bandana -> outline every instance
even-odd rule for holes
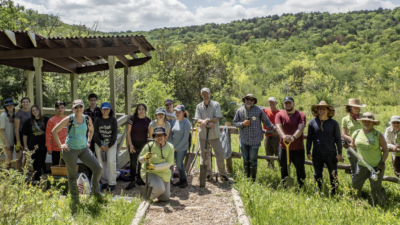
[[[357,121],[358,118],[359,120],[359,114],[356,114],[350,113],[350,115],[353,119]]]

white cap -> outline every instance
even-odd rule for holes
[[[271,97],[267,100],[270,101],[272,101],[277,102],[277,101],[275,97]]]
[[[210,93],[210,89],[205,87],[203,88],[202,88],[200,93],[206,92]]]

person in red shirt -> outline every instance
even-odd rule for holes
[[[267,156],[278,156],[279,154],[279,146],[280,138],[278,132],[275,130],[269,130],[264,124],[265,134],[264,145],[265,151]],[[268,103],[270,107],[271,108],[267,108],[263,109],[264,112],[272,123],[275,125],[275,119],[276,115],[282,110],[277,109],[277,101],[275,97],[271,97],[268,99]],[[272,160],[267,160],[268,167],[274,168],[274,161]]]
[[[48,154],[52,156],[52,165],[58,165],[59,163],[60,157],[60,153],[61,149],[57,146],[57,144],[53,139],[52,131],[55,126],[63,120],[66,116],[64,115],[65,111],[65,105],[66,105],[64,101],[58,101],[55,103],[55,107],[56,115],[49,119],[47,123],[46,132],[46,145]],[[61,144],[64,144],[67,136],[68,131],[68,127],[64,127],[58,134],[60,138]]]
[[[279,156],[279,161],[281,169],[281,178],[283,179],[288,176],[287,165],[286,145],[283,143],[284,139],[286,143],[290,143],[289,150],[289,154],[290,162],[293,163],[296,169],[297,181],[301,188],[306,177],[305,169],[304,165],[305,157],[305,151],[303,139],[303,131],[305,127],[306,123],[306,118],[305,114],[294,109],[295,104],[293,98],[289,96],[284,98],[284,110],[280,112],[276,115],[275,121],[278,132],[280,137]]]

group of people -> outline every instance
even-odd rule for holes
[[[342,151],[344,146],[351,165],[351,173],[353,188],[358,191],[358,197],[360,197],[362,188],[366,180],[370,180],[372,197],[374,204],[381,202],[383,197],[381,192],[383,175],[385,171],[385,165],[388,155],[388,148],[393,149],[393,165],[396,175],[400,177],[400,155],[398,145],[400,141],[397,135],[400,130],[400,116],[392,116],[384,136],[373,127],[381,122],[376,120],[374,114],[368,112],[361,114],[360,109],[367,106],[360,103],[360,99],[352,99],[345,105],[348,115],[342,119],[341,126],[332,118],[335,114],[335,108],[323,101],[311,107],[311,111],[314,117],[308,124],[308,135],[302,135],[306,125],[306,118],[305,114],[295,109],[295,103],[293,98],[288,96],[283,99],[284,111],[277,108],[277,100],[273,96],[268,99],[269,108],[256,107],[257,99],[251,94],[247,94],[242,100],[244,104],[237,110],[233,121],[234,125],[240,129],[240,143],[245,172],[248,178],[256,179],[258,150],[263,139],[262,135],[265,134],[264,145],[267,156],[278,156],[279,160],[282,181],[285,186],[285,179],[288,175],[286,146],[288,146],[290,162],[296,169],[297,180],[299,187],[303,186],[306,175],[304,165],[305,157],[313,161],[314,173],[314,178],[319,188],[322,189],[323,169],[325,164],[328,168],[331,186],[331,194],[336,194],[338,185],[337,172],[337,162],[343,162]],[[377,180],[371,179],[371,170],[351,152],[350,147],[369,165],[380,172]],[[268,160],[268,166],[273,167],[273,161]],[[265,125],[263,130],[261,126],[261,121]],[[306,136],[306,147],[303,143]]]
[[[244,170],[247,177],[255,181],[257,176],[257,160],[259,148],[263,139],[266,155],[278,155],[282,180],[288,176],[286,146],[288,146],[290,162],[295,165],[298,185],[302,186],[306,177],[304,165],[305,157],[312,160],[314,169],[314,176],[319,188],[322,188],[322,178],[324,163],[328,168],[331,184],[331,193],[336,195],[337,183],[337,163],[343,161],[342,146],[347,150],[347,156],[350,162],[353,185],[360,196],[362,187],[367,178],[371,181],[371,192],[374,202],[378,202],[389,148],[394,150],[393,163],[396,176],[400,176],[400,160],[398,132],[400,132],[400,116],[393,116],[384,136],[373,127],[379,124],[372,113],[360,114],[360,108],[365,107],[358,99],[350,99],[345,109],[349,114],[342,119],[341,130],[337,121],[332,119],[335,113],[334,108],[323,101],[311,107],[314,118],[308,124],[308,134],[305,149],[303,132],[306,125],[306,115],[295,109],[294,99],[288,96],[283,99],[284,110],[277,109],[277,100],[273,96],[268,99],[269,108],[256,107],[257,99],[251,93],[242,98],[243,106],[237,110],[232,123],[240,129],[240,146],[243,157]],[[52,165],[58,165],[62,156],[67,167],[70,193],[72,197],[72,206],[80,202],[76,181],[76,167],[78,158],[89,167],[92,179],[92,193],[96,195],[100,193],[99,182],[103,189],[114,190],[117,176],[116,160],[118,125],[110,104],[106,102],[97,107],[97,94],[90,94],[88,98],[91,105],[84,111],[84,102],[79,99],[72,102],[73,115],[68,116],[64,115],[66,107],[65,101],[57,101],[55,105],[56,115],[51,118],[43,116],[38,105],[30,106],[30,98],[22,97],[20,110],[15,114],[16,103],[11,99],[5,99],[4,111],[0,116],[0,147],[5,153],[7,162],[11,162],[14,148],[16,152],[16,169],[22,171],[22,150],[35,150],[32,156],[36,181],[46,170],[45,161],[47,153],[52,155]],[[174,106],[174,100],[167,98],[164,103],[165,108],[161,107],[156,110],[154,121],[146,116],[147,108],[145,104],[138,104],[127,125],[127,143],[130,155],[130,182],[126,190],[145,185],[144,178],[149,170],[148,184],[152,187],[151,198],[166,201],[170,196],[170,184],[184,188],[188,186],[186,173],[183,164],[184,159],[191,145],[191,125],[188,112],[183,104]],[[199,140],[201,151],[201,165],[207,165],[207,180],[212,180],[211,153],[206,146],[205,139],[214,148],[219,175],[223,181],[228,181],[220,138],[219,120],[223,117],[219,102],[211,100],[211,91],[207,88],[202,88],[200,94],[204,100],[197,105],[194,119],[199,125]],[[369,165],[380,171],[378,180],[373,180],[367,166],[353,155],[349,148],[353,148]],[[173,182],[174,167],[175,162],[179,172],[179,182]],[[274,168],[274,162],[268,159],[268,165]]]

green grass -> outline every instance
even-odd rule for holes
[[[258,176],[255,184],[244,178],[242,160],[235,159],[233,167],[234,171],[235,187],[239,192],[245,207],[246,213],[253,224],[398,224],[400,213],[400,184],[396,184],[388,182],[382,182],[387,194],[388,201],[384,208],[371,206],[368,201],[370,190],[369,181],[366,181],[363,188],[362,198],[358,200],[353,199],[355,192],[352,188],[350,174],[345,174],[343,170],[339,170],[339,185],[338,196],[331,197],[328,193],[329,178],[327,169],[324,170],[323,192],[315,193],[315,184],[313,176],[313,167],[306,165],[306,181],[303,189],[296,188],[288,189],[283,189],[280,185],[280,171],[278,162],[275,160],[275,169],[267,168],[265,160],[258,160]],[[390,158],[386,163],[386,170],[385,175],[390,176],[394,176]],[[238,137],[232,137],[232,149],[238,152]],[[259,150],[259,155],[265,155],[263,143]],[[294,166],[292,164],[291,169],[291,175],[296,179]],[[350,163],[347,159],[345,163]]]

